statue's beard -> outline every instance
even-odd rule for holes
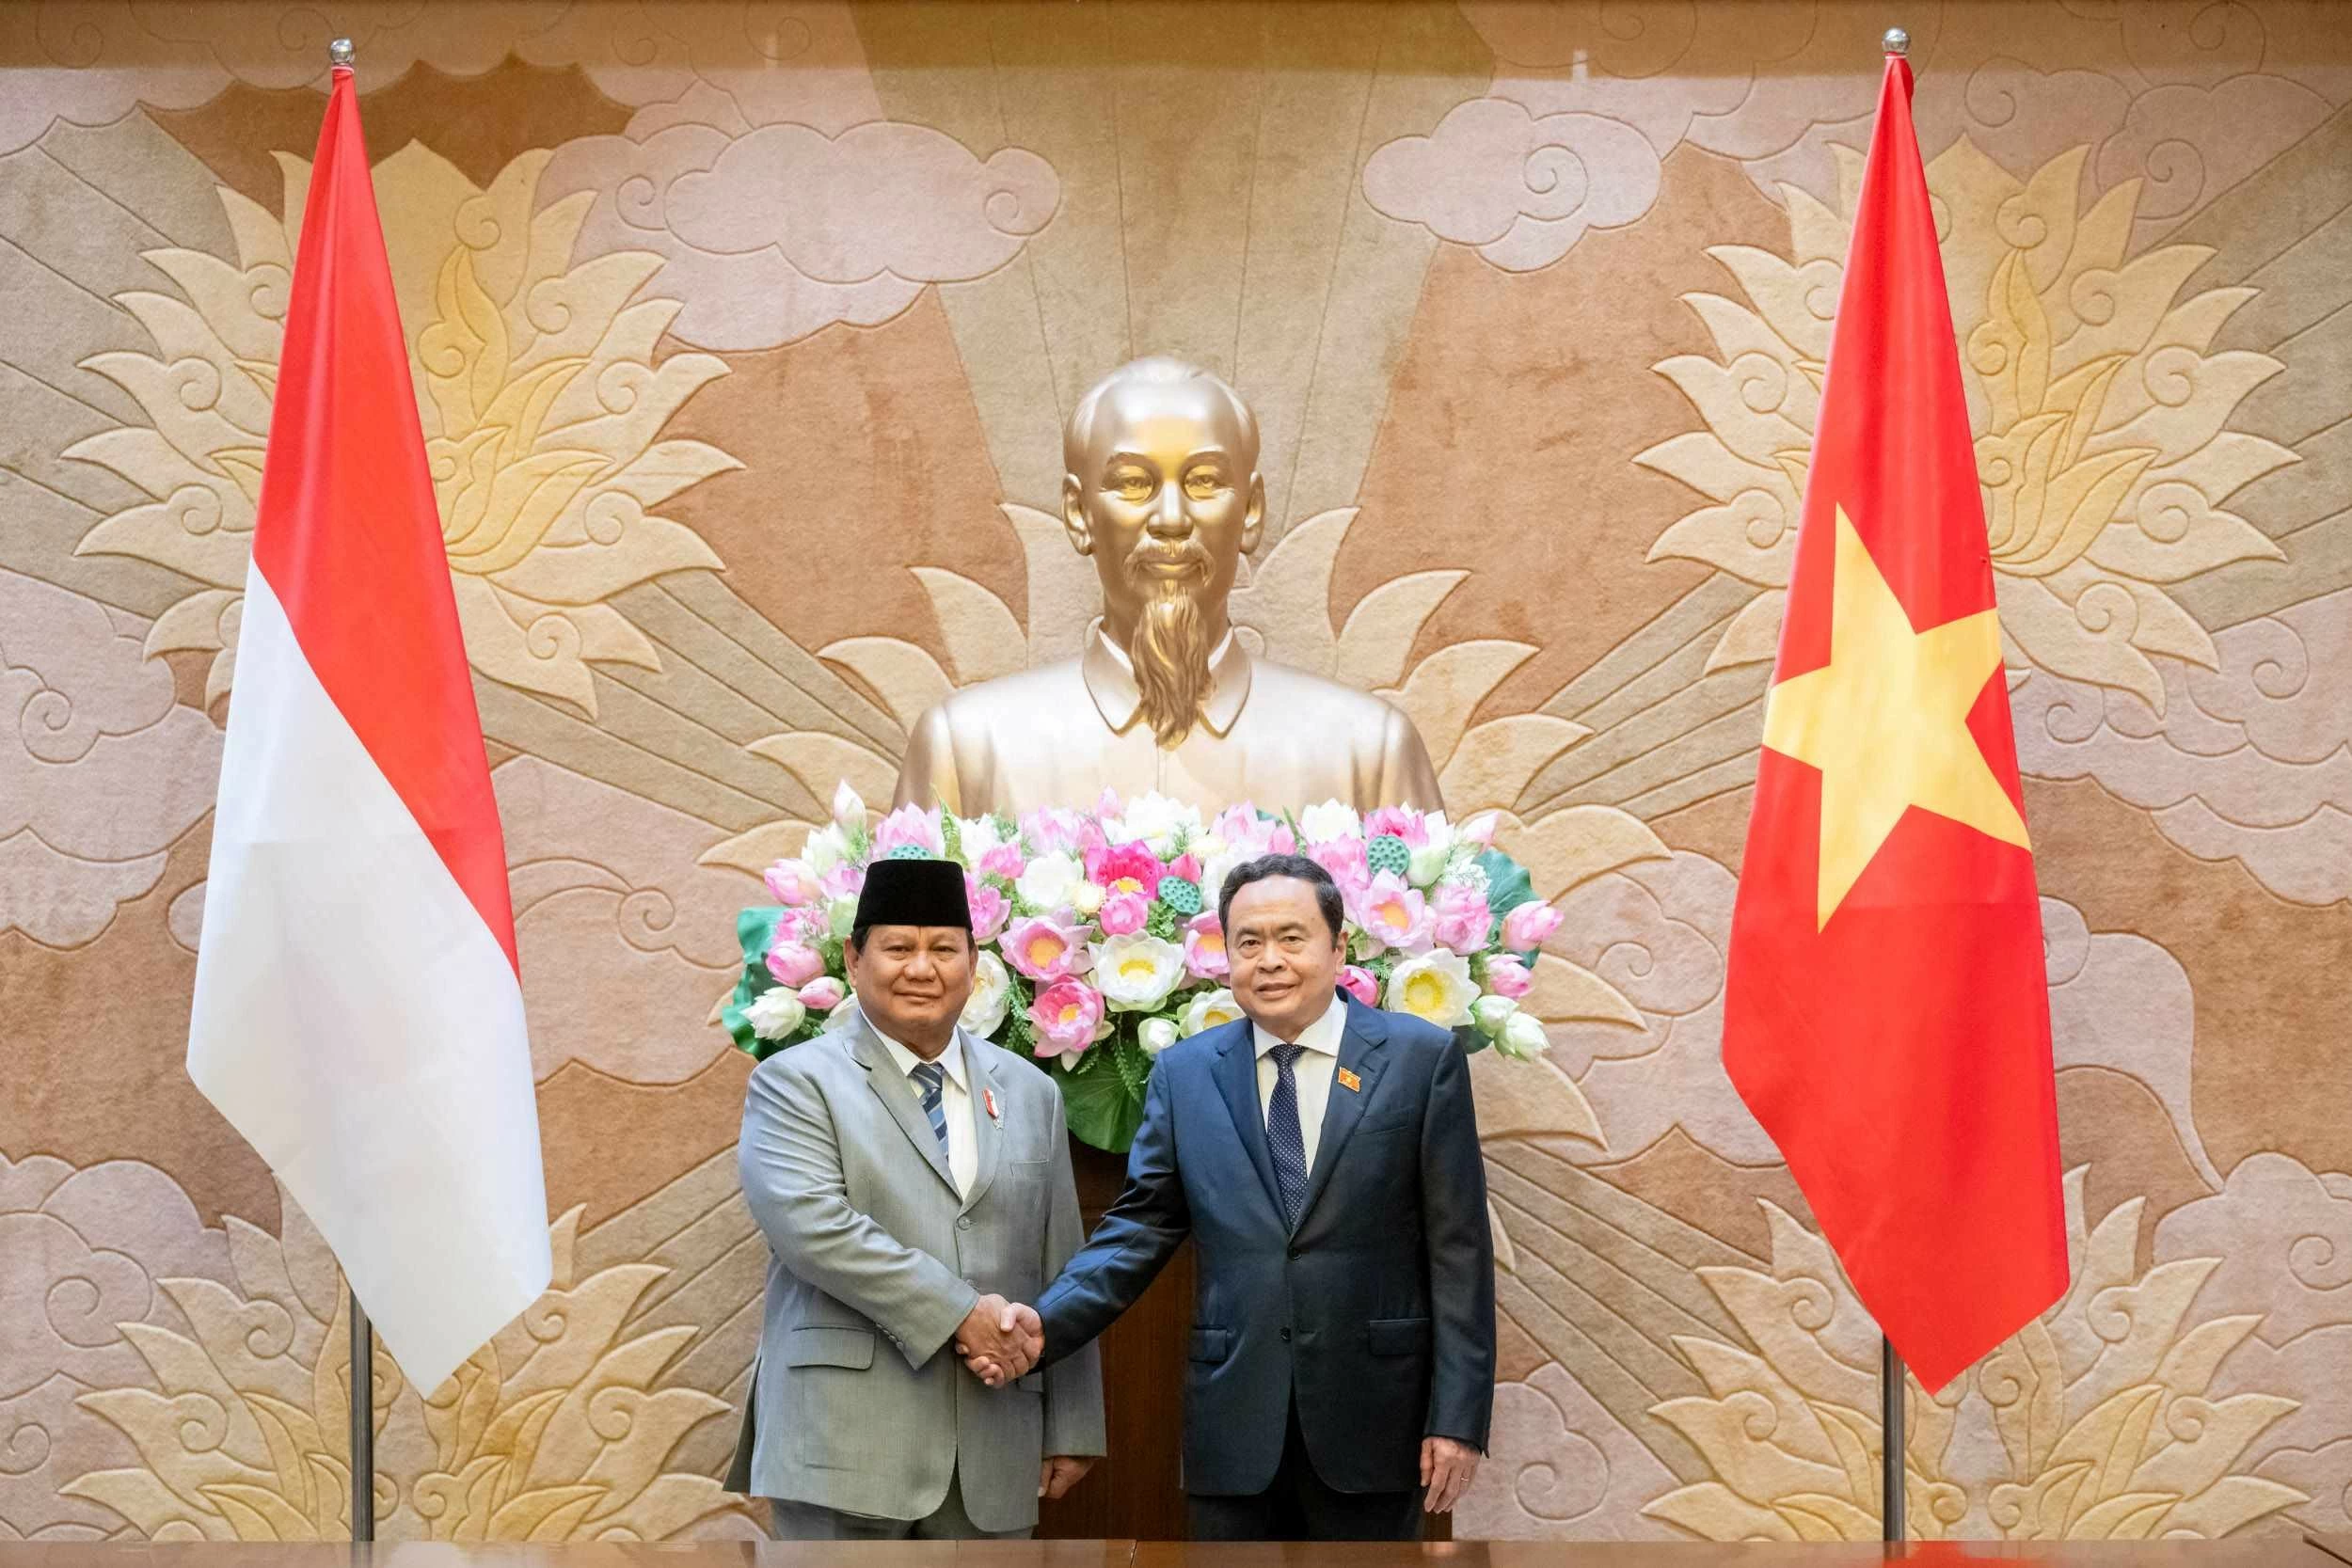
[[[1144,715],[1160,747],[1171,750],[1186,736],[1213,689],[1208,626],[1197,594],[1210,573],[1206,554],[1193,542],[1179,547],[1194,569],[1178,578],[1150,570],[1145,563],[1166,561],[1166,547],[1148,539],[1128,561],[1128,579],[1146,595],[1128,651]]]

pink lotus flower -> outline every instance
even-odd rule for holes
[[[975,942],[984,943],[993,941],[1004,928],[1011,909],[1009,900],[993,886],[977,877],[966,874],[967,901]]]
[[[765,966],[780,985],[796,990],[824,974],[825,966],[821,952],[803,942],[787,941],[772,944],[765,956]]]
[[[819,881],[819,889],[826,900],[855,899],[862,890],[866,873],[864,867],[850,864],[845,862],[825,873]]]
[[[1271,824],[1260,817],[1253,804],[1246,801],[1229,807],[1216,816],[1208,829],[1215,836],[1232,847],[1245,847],[1255,844]]]
[[[927,812],[911,804],[894,810],[875,828],[873,838],[873,859],[886,858],[894,849],[909,845],[920,847],[931,858],[944,858],[946,853],[944,833],[937,812]]]
[[[794,860],[780,860],[766,869],[763,879],[770,893],[779,905],[795,908],[807,905],[820,896],[818,879],[804,862]]]
[[[1344,896],[1352,898],[1367,891],[1372,879],[1363,840],[1349,837],[1325,841],[1310,846],[1305,853],[1330,874]],[[1269,854],[1291,851],[1269,850]]]
[[[1087,852],[1085,862],[1088,879],[1109,893],[1139,893],[1147,899],[1155,895],[1159,882],[1167,873],[1167,867],[1140,842],[1097,847]]]
[[[847,991],[841,980],[830,975],[823,975],[805,984],[799,990],[798,998],[808,1010],[827,1012],[839,1006],[846,999]]]
[[[1004,934],[999,945],[1005,960],[1020,973],[1034,981],[1050,984],[1084,971],[1090,965],[1090,956],[1077,926],[1062,926],[1048,917],[1034,916],[1015,921]]]
[[[1094,1041],[1105,1011],[1102,994],[1075,978],[1066,977],[1054,982],[1038,994],[1026,1013],[1040,1037],[1034,1053],[1041,1057],[1060,1057],[1066,1064],[1075,1061]]]
[[[1449,884],[1437,890],[1433,909],[1432,940],[1460,956],[1470,957],[1486,947],[1492,926],[1492,915],[1484,893],[1471,887]]]
[[[1041,808],[1020,818],[1020,833],[1035,852],[1041,853],[1054,850],[1080,852],[1091,842],[1100,843],[1099,828],[1081,813],[1065,808]]]
[[[1144,930],[1149,916],[1150,900],[1144,894],[1134,892],[1119,892],[1106,897],[1096,916],[1096,922],[1104,936],[1131,935]]]
[[[1457,828],[1456,838],[1465,843],[1481,846],[1490,845],[1499,825],[1499,813],[1489,810],[1476,815]]]
[[[1394,873],[1381,872],[1351,902],[1352,916],[1367,940],[1376,947],[1417,953],[1428,948],[1433,919],[1422,895]]]
[[[981,856],[977,870],[983,875],[999,877],[1009,880],[1016,880],[1026,868],[1027,862],[1018,844],[1007,843],[993,846]]]
[[[1517,906],[1505,915],[1502,929],[1503,946],[1514,951],[1525,951],[1536,948],[1557,929],[1564,920],[1561,912],[1549,903],[1538,899],[1531,899]]]
[[[1168,874],[1197,884],[1200,879],[1202,869],[1201,863],[1196,854],[1188,852],[1168,865]]]
[[[1408,845],[1418,847],[1428,842],[1423,814],[1406,806],[1387,806],[1374,811],[1364,819],[1363,837],[1367,840],[1386,834],[1401,838]]]
[[[1484,963],[1484,979],[1486,990],[1496,995],[1515,1000],[1524,997],[1532,988],[1532,977],[1527,968],[1518,958],[1506,953],[1489,956]]]
[[[1368,1006],[1376,1006],[1378,1003],[1378,981],[1370,972],[1359,966],[1351,964],[1343,967],[1339,977],[1339,989]]]
[[[1184,927],[1184,961],[1188,974],[1198,979],[1222,979],[1230,974],[1230,962],[1223,931],[1214,910],[1206,910],[1186,922]]]

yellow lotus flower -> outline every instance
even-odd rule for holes
[[[1436,949],[1398,963],[1391,973],[1384,999],[1385,1007],[1450,1029],[1471,1023],[1479,989],[1470,975],[1468,959],[1446,949]]]

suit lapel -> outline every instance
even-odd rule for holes
[[[869,1085],[916,1152],[953,1194],[954,1186],[951,1171],[912,1081],[897,1069],[897,1065],[868,1022],[861,1016],[850,1046],[853,1058],[867,1070]]]
[[[977,1157],[973,1184],[961,1206],[962,1212],[970,1212],[985,1196],[998,1174],[1002,1156],[1003,1129],[1000,1117],[989,1114],[990,1097],[993,1091],[999,1108],[1004,1106],[1004,1089],[998,1080],[994,1054],[970,1036],[963,1035],[962,1048]]]
[[[1352,1000],[1347,1003],[1346,1024],[1320,1133],[1315,1160],[1295,1229],[1303,1230],[1327,1183],[1339,1157],[1375,1095],[1384,1064],[1385,1026],[1378,1012]],[[1343,1071],[1359,1079],[1359,1088],[1348,1089],[1338,1075]]]
[[[1247,1019],[1226,1025],[1227,1038],[1220,1047],[1214,1071],[1242,1144],[1255,1169],[1279,1225],[1281,1212],[1259,1096],[1253,1027]]]

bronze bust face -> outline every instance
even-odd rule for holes
[[[1104,594],[1103,633],[1129,654],[1145,718],[1163,748],[1180,745],[1210,688],[1209,657],[1230,631],[1226,611],[1241,557],[1255,547],[1263,532],[1263,485],[1257,470],[1259,438],[1255,418],[1224,382],[1175,360],[1136,360],[1096,385],[1077,405],[1064,429],[1063,515],[1073,547],[1095,562]]]
[[[1063,520],[1074,549],[1095,561],[1104,604],[1078,657],[960,689],[917,720],[901,770],[897,799],[970,815],[1092,801],[1105,786],[1130,797],[1155,790],[1212,809],[1247,799],[1275,808],[1337,799],[1362,809],[1387,803],[1441,806],[1433,768],[1410,720],[1384,700],[1319,676],[1253,658],[1233,633],[1228,606],[1242,557],[1261,541],[1264,505],[1257,421],[1235,390],[1206,370],[1156,356],[1116,369],[1080,398],[1064,426]]]

